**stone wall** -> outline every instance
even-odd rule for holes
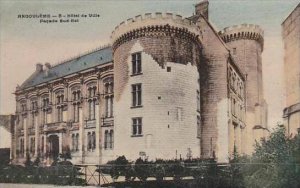
[[[284,110],[284,116],[286,124],[287,129],[287,133],[295,135],[298,130],[297,130],[300,126],[300,107],[298,107],[300,102],[300,4],[299,4],[286,19],[282,24],[282,36],[284,44],[284,65],[285,81],[286,107]]]
[[[149,159],[162,158],[168,159],[177,158],[187,158],[187,154],[191,153],[192,157],[200,157],[200,141],[197,137],[197,100],[197,90],[199,90],[199,74],[197,69],[196,62],[192,63],[177,62],[162,62],[164,66],[160,66],[159,62],[155,61],[153,57],[148,50],[153,45],[157,51],[161,50],[159,43],[155,45],[149,41],[149,43],[145,42],[150,38],[144,38],[130,41],[118,47],[114,53],[115,71],[115,95],[119,97],[115,102],[115,151],[116,155],[124,155],[130,159],[134,160],[140,156],[140,153],[145,153]],[[131,84],[142,83],[142,107],[138,108],[132,108]],[[137,52],[142,52],[142,75],[131,76],[131,54]],[[136,137],[132,135],[132,118],[141,116],[142,120],[143,133],[142,136]]]
[[[186,29],[184,23],[179,27],[179,23],[168,17],[168,24],[164,24],[165,18],[160,21],[157,17],[150,23],[146,17],[144,21],[139,24],[148,26],[145,28],[136,26],[130,22],[126,24],[122,24],[113,32],[114,64],[115,77],[114,78],[115,85],[114,92],[116,97],[115,104],[115,151],[116,155],[124,155],[130,159],[134,160],[144,154],[150,159],[161,158],[168,159],[194,157],[200,157],[200,142],[198,135],[197,118],[200,114],[197,110],[197,91],[200,92],[198,66],[200,58],[200,43],[195,34]],[[136,108],[131,107],[132,103],[131,84],[142,83],[142,107]],[[138,75],[132,75],[131,53],[141,52],[142,62],[142,73]],[[141,117],[142,119],[143,134],[137,137],[132,134],[132,118]],[[176,22],[177,25],[171,25]],[[196,30],[196,26],[192,29]]]

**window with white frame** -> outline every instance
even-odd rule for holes
[[[104,87],[104,91],[105,107],[105,117],[113,117],[113,95],[114,97],[113,92],[113,79],[112,77],[108,77],[103,80]]]
[[[142,71],[141,56],[141,52],[137,52],[139,53],[135,53],[131,55],[132,59],[132,75],[140,74]]]
[[[96,109],[97,93],[97,87],[95,86],[89,86],[88,89],[88,117],[89,120],[93,120],[95,119],[96,111],[95,113]]]
[[[95,133],[93,130],[92,132],[88,132],[87,135],[87,147],[88,151],[94,151],[96,147],[96,138]]]
[[[104,134],[104,149],[113,149],[114,141],[114,135],[113,130],[106,130]]]
[[[142,84],[138,83],[140,84],[133,84],[132,87],[132,107],[137,107],[142,105]]]
[[[77,87],[77,90],[74,89],[72,92],[72,97],[73,113],[73,121],[75,122],[79,122],[79,112],[81,100],[81,92]]]
[[[46,124],[47,122],[47,116],[49,103],[49,99],[48,97],[44,97],[42,100],[42,118],[43,124]]]
[[[140,117],[136,117],[138,118],[132,118],[132,134],[133,136],[137,136],[142,135],[142,118]]]
[[[57,120],[58,122],[62,122],[63,120],[63,112],[64,104],[63,106],[64,100],[64,96],[63,91],[60,91],[56,93],[56,103],[57,107],[56,105],[57,111]]]
[[[72,133],[72,150],[73,152],[78,151],[79,151],[79,144],[78,146],[79,142],[79,134],[78,133],[74,133],[73,135]]]

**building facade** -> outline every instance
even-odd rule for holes
[[[160,13],[140,15],[123,22],[115,28],[111,35],[111,45],[94,51],[87,54],[54,66],[37,64],[36,71],[15,91],[17,104],[13,157],[16,163],[24,161],[26,152],[33,157],[41,156],[44,162],[48,164],[61,153],[71,152],[73,163],[103,164],[122,155],[132,160],[142,157],[150,160],[158,158],[166,159],[185,158],[215,158],[220,162],[226,162],[235,149],[240,153],[249,153],[255,140],[262,136],[266,126],[264,119],[261,63],[261,55],[263,47],[263,32],[258,26],[252,25],[237,26],[219,33],[213,28],[208,19],[208,2],[204,1],[195,6],[195,15],[187,18],[169,13]],[[250,51],[248,55],[243,55],[242,50]],[[247,88],[248,83],[252,89]]]
[[[14,126],[15,120],[15,116],[13,115],[0,115],[0,139],[1,137],[0,144],[0,164],[8,164],[11,158],[12,158],[11,154],[12,148],[11,149],[12,143],[12,135],[14,135],[14,130],[15,124]]]
[[[282,24],[282,35],[284,46],[284,68],[286,95],[286,107],[284,110],[283,115],[288,135],[295,135],[299,131],[300,125],[300,3],[297,6],[285,20]]]

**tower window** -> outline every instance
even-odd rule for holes
[[[132,85],[132,105],[133,107],[137,107],[142,105],[142,89],[141,84],[136,84]]]
[[[132,73],[133,75],[140,74],[142,72],[141,59],[141,52],[136,53],[132,54]]]
[[[167,68],[167,72],[171,72],[171,67],[168,66]]]
[[[140,118],[133,118],[132,121],[132,134],[133,136],[137,136],[142,135],[142,118],[138,117]]]

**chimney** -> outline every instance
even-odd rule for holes
[[[209,16],[208,7],[209,9],[209,4],[208,0],[203,0],[203,1],[195,5],[195,11],[196,15],[201,15],[207,19],[208,21]]]
[[[49,71],[51,67],[50,63],[45,63],[45,75],[48,76],[49,72]]]
[[[43,71],[43,65],[39,63],[37,63],[36,66],[36,72],[40,72]]]

